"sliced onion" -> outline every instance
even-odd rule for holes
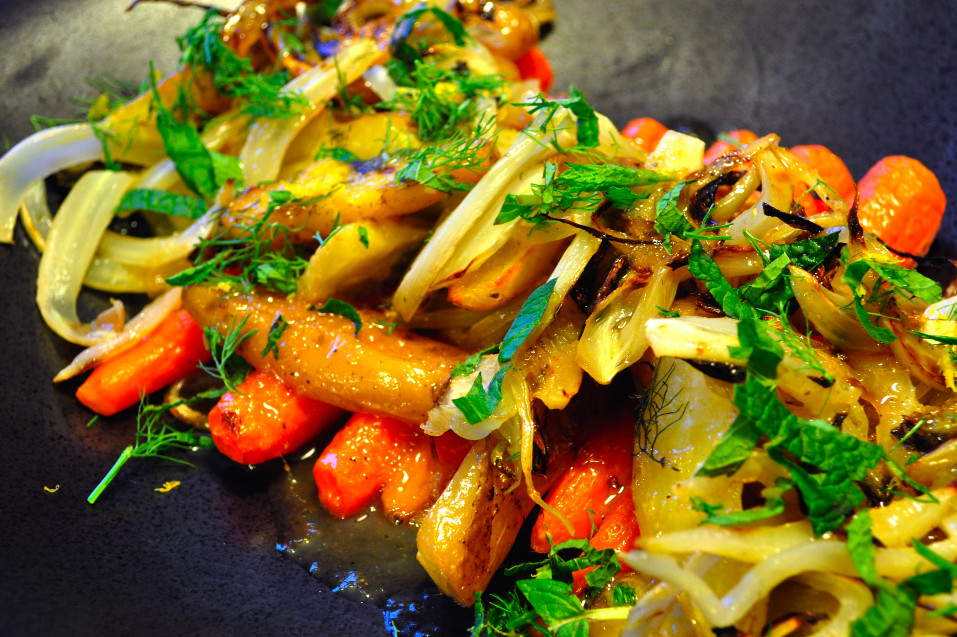
[[[83,285],[102,291],[113,293],[142,293],[155,294],[167,288],[164,279],[190,266],[186,259],[199,240],[207,236],[216,223],[216,211],[210,211],[183,231],[165,237],[145,238],[130,237],[108,231],[104,232],[98,250],[85,274]],[[46,199],[46,191],[42,182],[38,182],[26,192],[21,208],[21,217],[24,228],[38,249],[43,252],[46,246],[46,238],[53,221]]]
[[[331,61],[312,68],[287,84],[283,89],[303,96],[312,106],[299,116],[283,119],[269,119],[255,122],[250,128],[249,136],[240,153],[244,179],[247,185],[274,181],[279,173],[283,158],[289,145],[298,132],[334,97],[341,83],[349,84],[357,79],[382,56],[374,40],[362,39],[354,42],[344,49]]]
[[[142,337],[149,333],[168,316],[180,308],[182,288],[177,287],[169,290],[142,309],[134,318],[127,322],[122,332],[107,340],[102,341],[82,351],[64,368],[53,378],[54,382],[67,380],[91,368],[111,356],[119,353],[132,346]]]
[[[90,124],[73,124],[43,130],[21,141],[0,159],[0,242],[12,243],[14,226],[22,200],[33,184],[65,168],[92,161],[103,159],[103,147]]]
[[[108,171],[92,171],[83,175],[66,198],[54,220],[47,237],[47,245],[39,264],[37,284],[37,304],[47,325],[65,340],[82,345],[93,345],[115,334],[117,327],[82,323],[77,316],[76,305],[85,272],[93,259],[98,241],[113,217],[115,209],[126,191],[135,181],[128,173]]]
[[[791,284],[795,297],[805,316],[810,322],[829,342],[842,349],[870,350],[878,348],[878,344],[865,329],[857,318],[844,310],[852,301],[851,296],[845,297],[825,288],[805,271],[790,265]]]
[[[401,282],[393,298],[394,306],[404,320],[408,321],[437,281],[465,242],[471,239],[477,228],[492,227],[494,219],[505,196],[524,173],[546,159],[553,151],[552,144],[559,143],[558,136],[569,137],[572,118],[567,109],[560,109],[549,124],[554,128],[548,132],[538,130],[542,120],[530,127],[492,167],[451,214],[436,229],[433,237],[418,255]]]

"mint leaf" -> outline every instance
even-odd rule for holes
[[[313,306],[309,308],[322,313],[339,315],[351,321],[355,327],[354,335],[357,336],[363,325],[361,316],[357,310],[349,303],[331,298],[324,303],[322,307],[317,308]]]
[[[540,617],[549,625],[581,615],[583,611],[581,603],[575,595],[570,584],[550,579],[534,579],[517,581],[517,587]]]
[[[890,343],[898,340],[892,329],[876,326],[864,305],[864,295],[865,289],[862,282],[865,275],[870,271],[871,267],[867,261],[861,260],[846,265],[842,279],[850,287],[853,297],[853,306],[856,315],[869,335],[880,343]]]
[[[833,233],[795,242],[788,244],[772,244],[769,248],[769,254],[771,261],[777,258],[782,254],[786,254],[794,265],[806,271],[813,270],[823,263],[839,243],[839,233]]]
[[[203,200],[193,196],[179,194],[153,189],[138,188],[126,192],[116,208],[116,213],[127,211],[147,211],[193,219],[197,219],[207,212],[207,206]]]
[[[477,374],[473,384],[465,396],[451,400],[470,424],[478,424],[488,418],[496,409],[502,398],[502,384],[509,367],[502,367],[493,377],[486,390],[483,384],[483,378],[481,373]]]
[[[750,418],[739,415],[703,464],[697,471],[695,475],[709,477],[734,474],[748,458],[762,435],[762,431],[756,427]]]
[[[549,300],[554,289],[557,279],[550,279],[531,293],[524,303],[505,336],[499,352],[499,361],[503,363],[509,362],[521,346],[542,319]]]
[[[556,180],[557,185],[579,191],[605,191],[612,187],[631,187],[648,185],[659,182],[670,181],[671,177],[652,170],[635,168],[616,164],[579,164],[569,163],[566,169]]]
[[[940,568],[910,577],[897,585],[879,575],[875,560],[876,556],[871,529],[872,524],[869,510],[862,510],[847,525],[848,540],[847,545],[853,563],[864,581],[876,591],[875,602],[851,627],[851,635],[855,637],[907,637],[913,628],[917,602],[920,596],[952,592],[953,580],[957,567],[918,542],[914,542],[915,550]]]
[[[475,372],[479,365],[483,356],[489,354],[498,353],[499,345],[493,345],[468,356],[465,360],[457,364],[451,373],[451,377],[458,377],[470,375]]]
[[[681,181],[676,184],[656,202],[656,213],[654,228],[662,237],[667,253],[671,255],[671,234],[682,237],[697,230],[693,224],[688,220],[684,212],[678,207],[676,202],[685,186],[693,181]]]
[[[785,478],[778,478],[774,485],[764,488],[761,494],[765,499],[764,505],[732,513],[722,514],[716,513],[717,509],[723,508],[705,503],[699,498],[693,498],[693,507],[697,510],[705,512],[708,517],[700,523],[724,526],[744,525],[771,518],[785,512],[785,502],[782,495],[794,486],[793,481]]]
[[[688,267],[691,273],[695,278],[705,283],[706,287],[718,302],[725,314],[733,318],[756,318],[754,310],[742,301],[737,290],[730,284],[716,264],[704,249],[700,241],[696,239],[692,241]]]

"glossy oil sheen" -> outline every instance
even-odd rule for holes
[[[377,637],[392,634],[380,608],[348,601],[274,548],[281,535],[271,511],[272,484],[284,475],[281,468],[253,474],[210,453],[192,456],[196,469],[161,462],[133,461],[93,508],[84,500],[133,436],[131,413],[85,427],[91,415],[74,401],[75,383],[55,387],[49,379],[76,353],[40,324],[34,303],[37,254],[19,229],[13,246],[0,246],[0,282],[4,295],[0,310],[0,427],[2,431],[0,505],[0,635],[323,635]],[[822,143],[841,156],[857,179],[883,155],[904,154],[919,158],[938,175],[951,204],[937,250],[952,253],[957,245],[957,119],[953,114],[953,62],[957,57],[957,14],[950,3],[895,0],[705,2],[694,0],[554,0],[560,18],[544,48],[555,66],[557,87],[578,86],[596,108],[621,126],[633,117],[686,118],[708,123],[713,130],[748,128],[758,133],[779,132],[785,145]],[[162,72],[176,68],[173,38],[200,17],[197,11],[146,1],[127,15],[127,0],[0,0],[0,149],[32,133],[29,116],[71,117],[77,111],[69,96],[94,96],[82,78],[110,74],[138,84],[152,58]],[[430,608],[421,613],[442,626],[436,635],[463,635],[471,622],[459,609],[447,616]],[[80,315],[88,317],[104,300],[84,295]],[[164,495],[153,490],[171,479],[182,485]]]
[[[374,506],[353,518],[339,519],[326,512],[318,503],[312,467],[318,454],[312,449],[291,462],[285,475],[272,483],[269,489],[271,505],[278,529],[277,549],[335,592],[351,600],[372,605],[382,610],[386,625],[394,624],[400,635],[426,635],[441,634],[443,618],[457,616],[462,625],[471,618],[471,611],[459,607],[447,597],[441,595],[415,557],[416,526],[409,523],[395,523]]]

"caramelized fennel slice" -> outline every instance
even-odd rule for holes
[[[444,491],[423,519],[417,535],[417,558],[442,592],[453,597],[460,605],[471,606],[475,601],[475,593],[484,590],[510,550],[524,521],[534,504],[527,491],[519,468],[506,460],[502,447],[493,435],[476,442]],[[573,456],[570,444],[561,439],[550,451],[545,475],[536,474],[533,479],[535,488],[543,494],[571,463]]]
[[[351,411],[376,412],[412,422],[423,422],[454,366],[466,357],[466,353],[454,347],[380,323],[381,317],[372,312],[362,311],[362,327],[356,335],[356,325],[344,317],[320,312],[301,302],[263,293],[225,293],[213,287],[196,285],[186,288],[182,304],[202,326],[213,326],[222,333],[242,325],[242,332],[251,334],[239,345],[239,354],[257,369],[270,369],[297,392]],[[278,354],[264,354],[271,326],[280,314],[288,323],[278,345]]]

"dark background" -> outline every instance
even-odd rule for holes
[[[13,246],[0,246],[0,284],[3,290],[0,364],[0,635],[183,634],[222,635],[244,634],[387,635],[381,611],[339,598],[275,549],[277,534],[263,482],[212,457],[200,457],[197,470],[159,462],[133,462],[94,508],[84,499],[132,436],[131,418],[117,418],[86,428],[90,415],[73,400],[75,385],[53,386],[49,379],[75,351],[44,328],[33,303],[37,254],[19,229]],[[951,202],[957,201],[957,123],[954,112],[957,13],[948,2],[767,2],[610,1],[556,0],[560,21],[543,47],[554,62],[558,87],[578,86],[596,108],[621,125],[633,117],[688,118],[707,123],[716,131],[744,127],[759,133],[778,132],[785,145],[822,142],[843,158],[857,179],[884,154],[905,154],[919,158],[938,175]],[[78,109],[67,98],[94,95],[82,78],[109,74],[131,81],[141,81],[152,58],[160,70],[173,70],[176,54],[172,38],[198,19],[198,11],[147,3],[124,14],[125,0],[0,0],[0,143],[15,143],[31,132],[30,114],[69,117]],[[953,248],[955,223],[947,222],[938,250]],[[165,496],[152,489],[174,478],[184,484]],[[464,634],[460,624],[435,634]]]

